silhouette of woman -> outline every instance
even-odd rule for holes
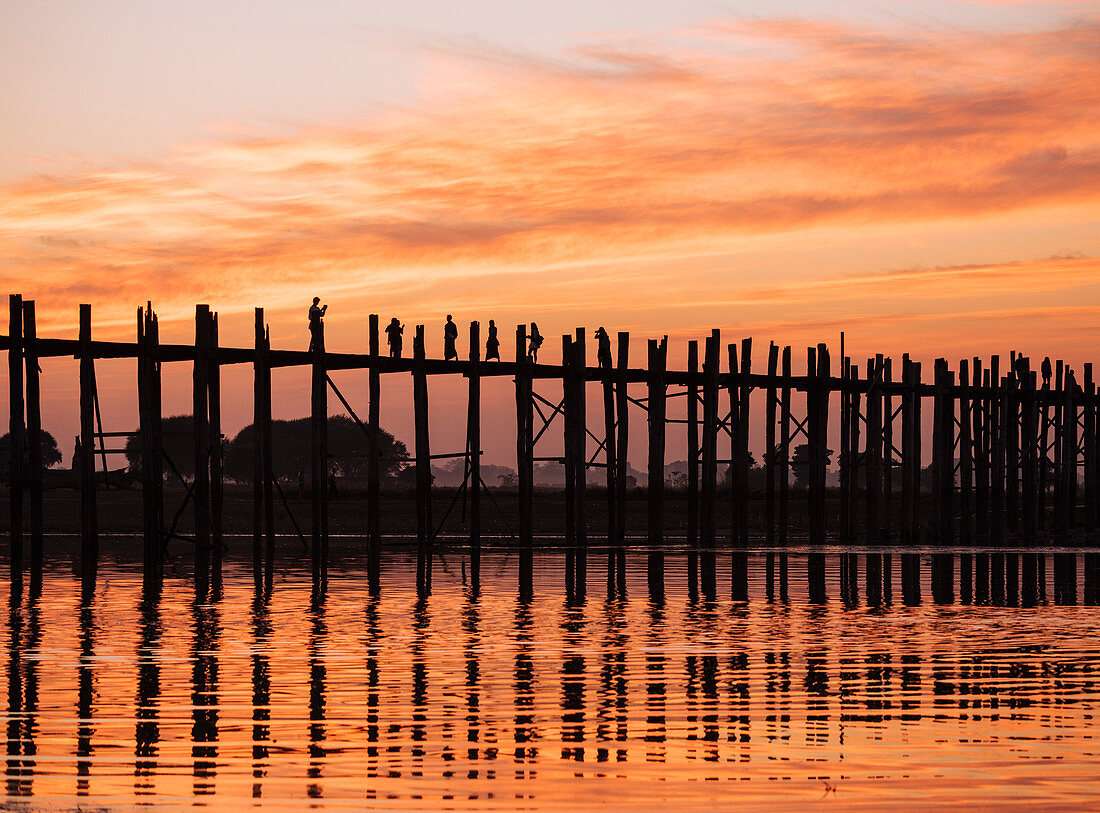
[[[498,332],[494,320],[490,319],[488,329],[488,335],[486,343],[486,361],[491,360],[496,360],[500,362]]]
[[[596,330],[595,334],[598,344],[597,357],[599,368],[610,369],[612,366],[612,362],[610,338],[605,329],[601,326]]]
[[[529,340],[528,359],[533,363],[537,363],[537,353],[543,342],[543,338],[539,332],[536,323],[532,322],[530,325]]]
[[[402,351],[402,343],[403,325],[399,324],[398,319],[394,316],[385,330],[391,358],[400,358]]]

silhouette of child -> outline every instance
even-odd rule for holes
[[[452,320],[452,316],[448,314],[446,317],[446,322],[444,330],[444,360],[458,359],[458,355],[456,347],[456,342],[458,334],[458,328]]]
[[[393,317],[385,330],[391,358],[400,358],[402,351],[402,337],[404,326],[399,323],[397,318]]]
[[[500,361],[498,333],[494,320],[490,319],[488,329],[488,335],[486,343],[486,361],[494,359]]]

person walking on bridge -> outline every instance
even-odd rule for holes
[[[401,358],[402,350],[402,337],[404,326],[399,323],[397,318],[393,317],[385,330],[389,347],[389,354],[391,358]]]
[[[611,369],[612,365],[611,345],[609,336],[604,327],[600,326],[594,334],[598,344],[597,351],[597,356],[598,366],[603,369]]]
[[[528,358],[531,363],[537,363],[537,353],[543,342],[543,338],[539,332],[536,323],[532,322],[530,326],[529,341]]]
[[[323,306],[319,305],[320,301],[320,297],[314,297],[312,305],[309,309],[309,329],[311,337],[309,350],[312,351],[324,352],[324,335],[322,319],[327,311],[327,304]]]
[[[458,355],[456,347],[456,342],[458,335],[458,330],[456,324],[452,321],[452,317],[449,313],[446,317],[446,323],[444,329],[444,360],[458,360]]]
[[[500,361],[499,349],[500,343],[498,337],[498,330],[493,319],[489,319],[488,334],[486,344],[486,353],[485,360],[495,360]]]

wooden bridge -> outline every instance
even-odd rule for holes
[[[10,334],[0,337],[0,348],[8,350],[10,398],[11,574],[21,582],[24,566],[24,494],[29,495],[31,579],[41,578],[43,536],[40,359],[71,356],[79,360],[81,531],[82,574],[94,585],[98,547],[95,457],[106,460],[105,439],[126,434],[102,432],[94,365],[98,359],[136,358],[146,584],[160,584],[166,543],[161,388],[162,364],[192,364],[195,479],[186,486],[195,524],[196,580],[220,574],[222,549],[221,366],[251,363],[254,383],[253,562],[257,586],[272,586],[275,552],[271,369],[285,367],[311,368],[311,483],[325,484],[328,470],[327,420],[330,389],[368,437],[366,538],[370,587],[377,590],[381,557],[379,421],[382,375],[412,374],[417,535],[422,580],[429,582],[433,540],[431,460],[447,457],[465,460],[461,493],[469,499],[470,568],[477,577],[481,539],[481,379],[496,376],[515,380],[518,544],[525,551],[532,545],[534,463],[551,460],[565,464],[565,542],[583,550],[591,530],[585,515],[588,468],[602,468],[606,475],[607,527],[598,531],[612,549],[624,547],[630,407],[645,414],[648,439],[648,545],[657,550],[666,542],[664,514],[666,425],[686,424],[688,546],[715,548],[718,465],[729,463],[732,507],[730,544],[736,549],[748,546],[749,432],[754,404],[764,403],[765,542],[780,545],[788,543],[791,502],[803,495],[790,486],[793,449],[804,443],[810,543],[822,543],[830,534],[845,542],[884,543],[895,533],[902,543],[1001,542],[1009,533],[1032,540],[1040,533],[1100,527],[1100,494],[1097,391],[1091,364],[1084,364],[1081,379],[1060,360],[1042,384],[1030,360],[1014,353],[1003,370],[999,358],[961,360],[954,371],[944,358],[935,361],[931,383],[923,381],[921,364],[904,355],[896,380],[891,359],[878,355],[861,367],[843,354],[836,370],[826,344],[807,348],[803,372],[796,373],[791,348],[769,345],[766,372],[751,370],[752,339],[725,346],[726,371],[719,332],[688,343],[685,369],[669,369],[666,338],[649,340],[645,367],[630,367],[628,333],[617,334],[617,356],[588,367],[584,328],[562,338],[562,364],[539,364],[528,360],[526,327],[515,328],[515,361],[482,362],[480,325],[470,324],[468,360],[427,359],[423,326],[416,326],[411,359],[381,354],[378,316],[369,317],[368,353],[326,353],[322,333],[316,351],[273,350],[262,309],[256,309],[253,348],[220,347],[217,314],[197,305],[194,344],[162,344],[152,307],[138,308],[136,342],[93,340],[90,305],[81,305],[77,340],[41,338],[36,335],[34,302],[10,295]],[[469,381],[466,449],[455,454],[431,454],[428,416],[428,377],[459,374]],[[311,528],[314,581],[325,582],[328,558],[328,489],[313,487]],[[330,379],[330,370],[367,370],[370,393],[364,422]],[[829,422],[839,419],[839,513],[826,514]],[[560,415],[565,455],[539,457],[536,446]],[[931,489],[922,488],[923,414],[931,410]],[[589,428],[587,382],[601,384],[603,426]],[[548,399],[536,387],[548,379],[561,383],[562,398]],[[686,397],[686,418],[668,418],[668,401]],[[729,436],[730,458],[719,460],[719,436]],[[645,385],[645,397],[631,396],[631,385]]]

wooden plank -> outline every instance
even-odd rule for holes
[[[381,471],[379,442],[380,438],[380,402],[381,386],[380,371],[377,364],[372,364],[368,373],[368,454],[367,477],[368,582],[371,595],[378,595],[380,588],[381,546],[380,488]],[[380,358],[380,344],[379,315],[369,314],[368,345],[371,360],[375,361]]]
[[[32,595],[38,594],[42,576],[44,523],[43,504],[43,475],[40,373],[37,351],[37,338],[35,304],[31,299],[22,303],[26,398],[26,431],[25,438],[27,453],[26,485],[29,493]],[[13,572],[17,563],[13,558],[11,565]]]
[[[79,355],[79,393],[80,449],[79,470],[81,489],[81,572],[83,589],[94,588],[98,561],[98,523],[96,499],[94,448],[94,406],[95,388],[94,361],[90,350],[91,334],[91,306],[83,303],[80,307],[79,331],[81,351]]]
[[[10,575],[13,588],[22,586],[23,562],[23,533],[25,437],[24,432],[24,415],[23,304],[21,295],[13,294],[9,296],[9,335],[12,339],[8,352],[9,392],[9,505],[10,513],[9,546],[11,564]]]

